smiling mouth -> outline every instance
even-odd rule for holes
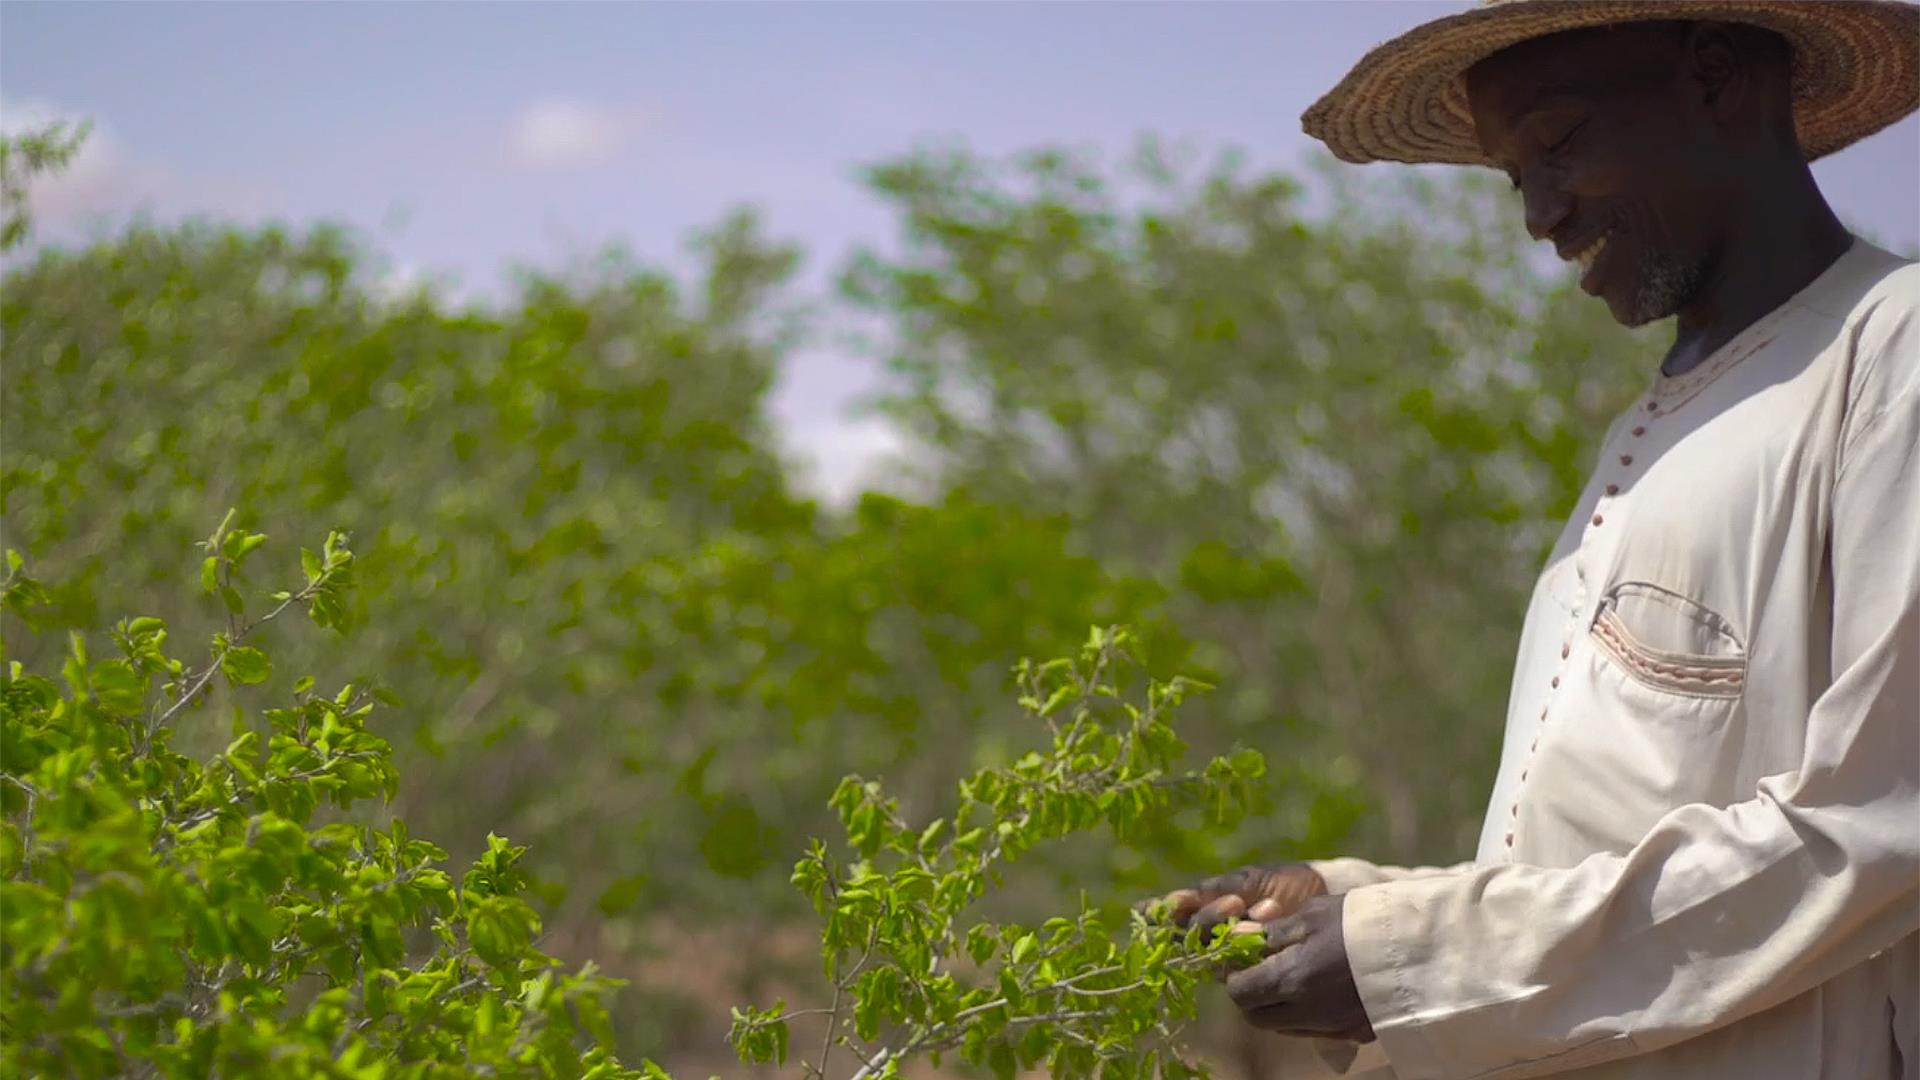
[[[1595,261],[1605,246],[1610,236],[1610,232],[1603,234],[1592,242],[1588,247],[1574,255],[1572,260],[1578,264],[1583,275],[1592,268]]]

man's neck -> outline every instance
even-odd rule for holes
[[[1692,369],[1749,326],[1807,286],[1844,254],[1853,240],[1814,185],[1803,164],[1795,182],[1782,187],[1772,196],[1747,200],[1704,284],[1690,303],[1678,313],[1675,338],[1661,367],[1664,374],[1678,375]]]

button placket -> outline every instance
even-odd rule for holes
[[[1551,714],[1551,698],[1561,685],[1566,665],[1570,658],[1573,637],[1577,630],[1584,602],[1570,614],[1568,633],[1561,646],[1559,667],[1549,679],[1548,704],[1543,707],[1540,716],[1540,724],[1543,729]],[[1610,479],[1603,482],[1601,497],[1590,520],[1590,529],[1601,527],[1605,521],[1604,504],[1620,495],[1625,478],[1618,481]],[[1644,404],[1645,421],[1634,425],[1628,433],[1633,440],[1643,438],[1649,430],[1647,424],[1660,415],[1658,401],[1649,399]],[[1517,792],[1509,810],[1510,822],[1503,841],[1510,854],[1515,844],[1521,792]],[[1524,785],[1530,776],[1532,755],[1538,752],[1540,733],[1536,732],[1528,751],[1529,759],[1519,775],[1519,784]],[[1633,452],[1621,451],[1615,458],[1620,469],[1630,469],[1636,460]],[[1575,577],[1584,588],[1586,577],[1585,566],[1575,554]]]
[[[1596,502],[1595,510],[1590,519],[1590,528],[1599,528],[1605,524],[1605,505],[1608,501],[1618,497],[1623,489],[1623,482],[1626,478],[1622,476],[1621,481],[1607,480],[1603,483],[1601,498]],[[1630,469],[1636,460],[1635,455],[1629,451],[1621,451],[1615,458],[1620,469]],[[1659,415],[1659,403],[1651,398],[1644,403],[1643,409],[1649,421]],[[1630,436],[1635,439],[1643,438],[1648,429],[1644,422],[1631,427]]]

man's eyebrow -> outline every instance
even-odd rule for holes
[[[1536,116],[1551,112],[1575,109],[1583,109],[1591,106],[1591,99],[1568,91],[1555,91],[1534,98],[1525,103],[1509,120],[1516,128]]]

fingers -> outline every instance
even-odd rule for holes
[[[1190,924],[1200,929],[1204,939],[1211,939],[1215,927],[1238,921],[1247,913],[1247,903],[1242,897],[1232,894],[1216,898],[1202,907],[1191,917]]]
[[[1200,893],[1193,889],[1181,889],[1167,895],[1163,900],[1167,905],[1166,917],[1179,926],[1184,926],[1203,905],[1204,899]]]
[[[1284,1032],[1293,1031],[1296,1021],[1294,1014],[1297,1010],[1285,1003],[1253,1009],[1242,1013],[1243,1018],[1249,1025],[1264,1030]]]
[[[1168,919],[1182,928],[1196,924],[1209,931],[1219,924],[1240,918],[1267,921],[1291,915],[1312,898],[1326,893],[1325,881],[1308,866],[1299,862],[1274,866],[1247,866],[1203,880],[1195,887],[1176,890],[1155,901],[1143,902],[1139,907],[1151,917]]]
[[[1293,1002],[1297,989],[1293,984],[1293,961],[1289,955],[1282,953],[1269,957],[1258,964],[1230,973],[1225,985],[1230,997],[1243,1014],[1283,1007]]]

